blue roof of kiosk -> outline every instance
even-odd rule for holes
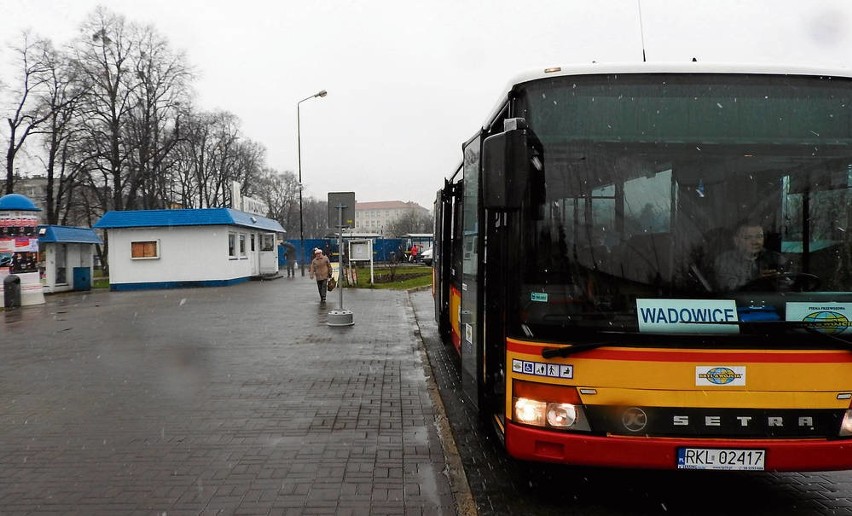
[[[13,194],[7,194],[0,197],[0,210],[19,211],[42,211],[40,208],[36,207],[32,200],[25,196],[24,195],[12,193]]]
[[[39,243],[78,243],[101,244],[101,240],[93,229],[88,228],[52,225],[42,225],[38,227]]]
[[[254,215],[231,208],[208,208],[204,209],[146,210],[124,211],[109,211],[92,227],[102,229],[151,227],[229,225],[245,227],[274,232],[286,232],[282,226],[276,221],[259,215]]]

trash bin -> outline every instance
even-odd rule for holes
[[[73,289],[77,291],[87,291],[91,290],[91,271],[89,267],[73,267]]]
[[[5,277],[3,281],[4,293],[4,308],[7,309],[17,308],[21,306],[21,281],[19,276],[12,274]]]

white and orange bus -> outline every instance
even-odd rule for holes
[[[459,352],[463,394],[494,427],[510,456],[525,460],[629,468],[795,471],[852,469],[852,86],[849,71],[777,67],[692,64],[589,65],[549,69],[521,76],[512,82],[482,127],[463,146],[462,163],[439,190],[435,208],[434,285],[436,318],[443,333]],[[751,252],[736,244],[744,221],[761,244]],[[735,264],[737,281],[722,281],[721,264]]]

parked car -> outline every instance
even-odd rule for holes
[[[433,248],[430,247],[421,253],[420,258],[423,263],[428,266],[432,266],[433,252]]]

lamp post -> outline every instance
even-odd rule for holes
[[[302,256],[299,261],[300,265],[301,276],[305,276],[305,270],[304,261],[305,256],[304,241],[303,214],[303,203],[301,167],[300,136],[300,104],[315,97],[324,97],[328,94],[326,90],[322,90],[317,93],[303,99],[297,102],[297,146],[299,197],[300,240],[300,247]]]

